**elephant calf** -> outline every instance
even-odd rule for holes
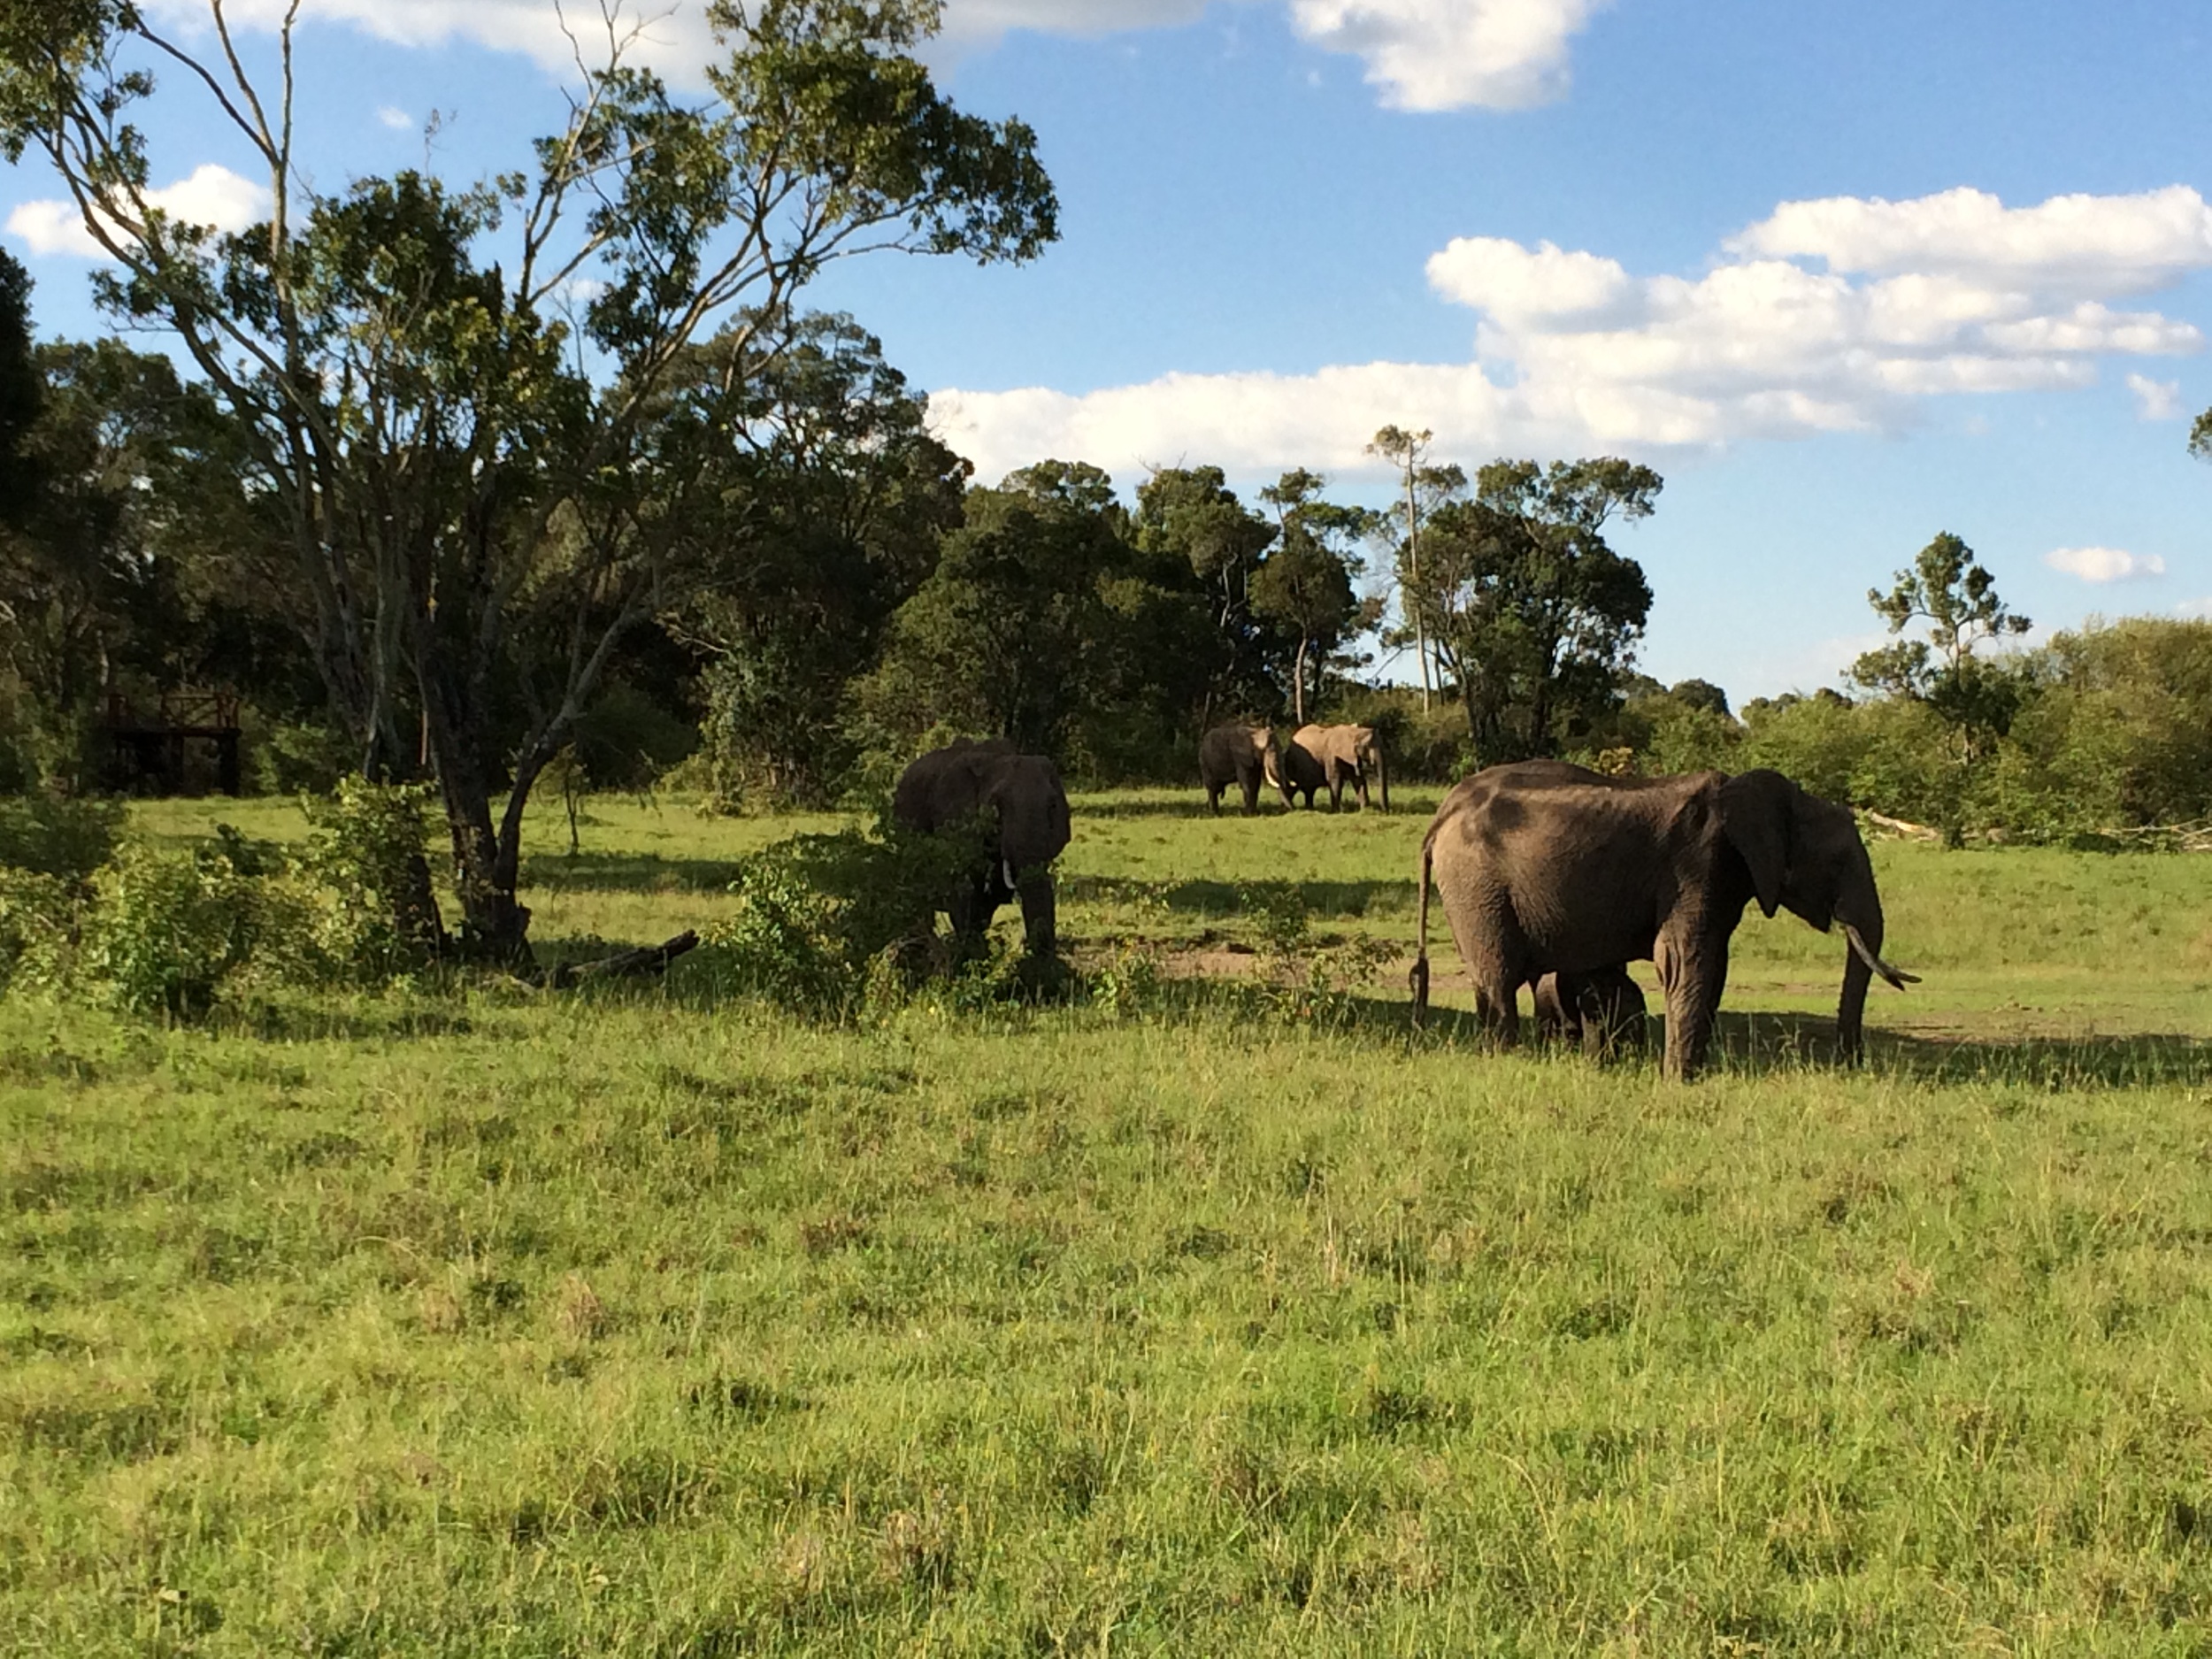
[[[1023,911],[1026,948],[1032,957],[1050,958],[1056,953],[1056,896],[1050,865],[1071,839],[1070,808],[1060,776],[1049,758],[1020,753],[1004,739],[981,742],[963,740],[912,761],[897,781],[893,802],[894,818],[910,828],[933,833],[979,822],[985,833],[979,856],[956,882],[943,907],[951,918],[956,957],[975,955],[996,909],[1018,895]]]
[[[1533,998],[1538,1025],[1548,1035],[1580,1045],[1586,1056],[1597,1060],[1645,1050],[1647,1007],[1643,992],[1621,964],[1582,972],[1548,972],[1535,982]]]

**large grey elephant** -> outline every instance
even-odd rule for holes
[[[1280,790],[1286,808],[1292,803],[1290,788],[1282,781],[1276,740],[1271,726],[1238,722],[1214,727],[1202,735],[1199,749],[1200,773],[1211,810],[1217,816],[1223,794],[1233,782],[1241,789],[1245,816],[1256,815],[1263,783],[1271,783]]]
[[[1373,728],[1366,726],[1309,724],[1298,729],[1286,755],[1294,752],[1311,760],[1300,762],[1294,786],[1303,787],[1311,806],[1314,777],[1329,789],[1333,811],[1339,810],[1346,784],[1354,786],[1362,809],[1370,807],[1369,779],[1372,779],[1379,788],[1383,810],[1389,810],[1388,786],[1383,755]]]
[[[1509,1044],[1518,1038],[1517,989],[1549,972],[1590,973],[1632,960],[1655,960],[1666,999],[1665,1070],[1676,1078],[1692,1077],[1702,1065],[1725,980],[1729,940],[1753,898],[1768,917],[1785,907],[1823,933],[1839,924],[1847,943],[1838,1019],[1839,1050],[1850,1060],[1861,1054],[1864,999],[1873,973],[1901,987],[1911,979],[1883,960],[1884,915],[1868,855],[1849,809],[1816,798],[1775,771],[1645,779],[1605,776],[1556,761],[1494,766],[1462,781],[1443,800],[1422,844],[1418,951],[1411,977],[1417,1021],[1425,1014],[1428,994],[1427,913],[1432,879],[1459,951],[1475,982],[1479,1016]]]
[[[981,742],[962,740],[915,759],[902,774],[895,790],[892,813],[898,823],[928,833],[949,830],[980,820],[986,838],[982,855],[956,882],[944,907],[951,918],[956,953],[964,957],[979,949],[993,915],[1001,905],[1019,895],[1030,956],[1049,959],[1056,951],[1056,896],[1050,865],[1071,838],[1069,803],[1057,770],[1048,757],[1020,753],[1004,739]]]

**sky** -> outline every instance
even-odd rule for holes
[[[2211,10],[2200,0],[1858,0],[1845,7],[1709,0],[949,0],[932,65],[964,109],[1031,122],[1061,199],[1061,242],[1025,266],[879,255],[826,273],[809,297],[870,327],[985,482],[1046,456],[1100,465],[1128,492],[1155,466],[1219,464],[1247,498],[1293,466],[1324,472],[1336,498],[1381,505],[1391,482],[1364,446],[1384,424],[1431,431],[1435,462],[1625,455],[1667,479],[1655,515],[1612,538],[1647,569],[1655,598],[1640,665],[1663,680],[1705,677],[1742,699],[1828,683],[1883,634],[1866,600],[1939,531],[1963,536],[2042,637],[2099,614],[2212,615],[2212,468],[2187,455],[2189,420],[2212,402]],[[575,65],[553,0],[306,0],[300,65],[305,170],[319,188],[425,160],[458,179],[526,165],[529,137],[558,126]],[[29,162],[0,178],[0,234],[33,273],[42,333],[104,331],[86,295],[92,251],[48,176]],[[250,222],[265,197],[205,103],[172,76],[150,110],[155,173],[176,209],[227,227]],[[674,84],[697,88],[710,42],[693,0],[655,0],[641,48]],[[255,52],[283,0],[227,0]],[[151,0],[151,10],[189,39],[208,0]]]

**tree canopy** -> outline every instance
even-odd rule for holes
[[[1433,648],[1460,694],[1475,755],[1481,764],[1558,754],[1590,720],[1618,705],[1618,673],[1631,661],[1649,612],[1652,595],[1640,565],[1611,548],[1601,532],[1614,519],[1630,522],[1649,516],[1663,482],[1650,468],[1609,457],[1568,462],[1500,461],[1480,468],[1471,497],[1445,501],[1430,514],[1417,578],[1409,565],[1401,579],[1431,622]]]
[[[0,143],[12,160],[35,150],[58,172],[115,268],[98,278],[99,297],[115,316],[165,327],[229,419],[269,543],[243,556],[284,555],[286,588],[336,709],[373,774],[403,766],[403,717],[417,714],[451,831],[468,945],[489,956],[524,953],[527,913],[515,901],[522,812],[535,778],[562,749],[626,634],[702,585],[711,564],[682,527],[731,453],[709,439],[743,421],[758,377],[795,344],[795,298],[828,262],[872,249],[1028,259],[1056,234],[1056,204],[1027,126],[964,116],[940,95],[913,51],[937,27],[936,0],[717,0],[707,12],[721,58],[708,69],[713,96],[687,103],[623,58],[628,41],[611,26],[607,61],[583,73],[565,128],[535,142],[533,168],[462,186],[411,169],[325,193],[304,181],[294,158],[294,8],[280,25],[276,85],[250,80],[220,0],[208,0],[214,51],[198,56],[127,0],[0,4]],[[137,111],[157,92],[157,69],[204,97],[258,161],[273,207],[267,221],[233,236],[180,221],[152,198],[152,143]],[[722,319],[708,373],[694,349]],[[672,398],[695,419],[659,420]]]

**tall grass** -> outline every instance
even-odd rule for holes
[[[805,1028],[706,997],[710,963],[655,989],[325,1001],[194,1032],[17,1001],[0,1020],[0,1651],[49,1654],[448,1654],[2201,1651],[2212,1640],[2210,1018],[2201,942],[2212,861],[1881,849],[1893,944],[1929,982],[1878,1005],[1884,1038],[1859,1074],[1818,1063],[1833,945],[1795,925],[1746,923],[1726,1063],[1694,1087],[1546,1054],[1493,1055],[1454,1026],[1417,1040],[1387,994],[1317,1029],[1196,986],[1156,1002],[952,1017],[932,1005],[859,1029]],[[1237,943],[1253,924],[1209,883],[1294,882],[1325,933],[1409,928],[1413,815],[1231,821],[1093,811],[1072,849],[1064,926],[1083,950]],[[773,830],[622,810],[586,828],[587,866],[537,842],[539,930],[648,939],[720,902],[721,870]]]

